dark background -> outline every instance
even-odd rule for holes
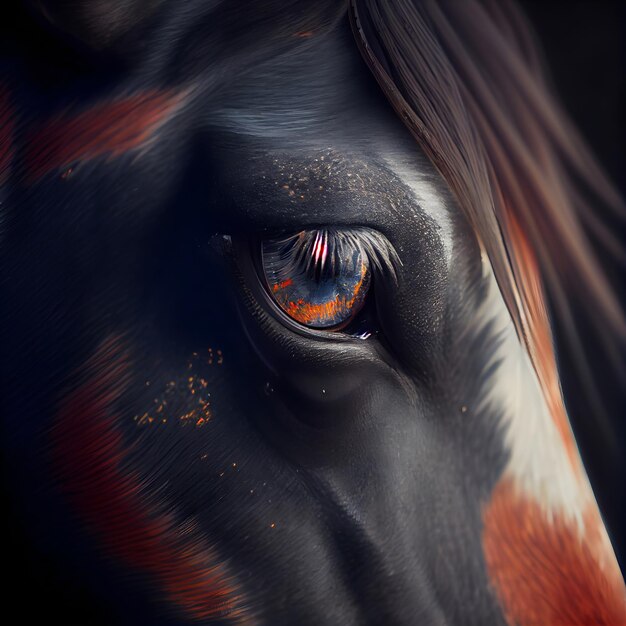
[[[522,0],[521,4],[531,19],[544,49],[553,84],[563,103],[598,157],[622,192],[626,197],[625,102],[624,92],[626,73],[626,9],[619,2],[556,0]],[[612,427],[611,442],[607,441],[581,391],[568,360],[565,345],[559,346],[559,359],[566,401],[584,461],[624,572],[626,563],[626,383],[604,360],[602,354],[594,352],[592,337],[589,341],[592,368],[598,373],[599,389],[606,403]],[[6,536],[10,553],[7,566],[10,582],[5,588],[9,598],[8,605],[20,610],[20,623],[55,623],[61,615],[65,626],[110,623],[106,602],[100,594],[97,598],[75,578],[59,571],[44,555],[34,553],[32,544],[24,532],[17,513],[8,510],[6,519],[8,526]],[[615,261],[599,250],[624,303],[624,272]],[[557,327],[557,343],[561,335]]]
[[[626,105],[625,94],[626,72],[626,3],[583,0],[522,0],[521,4],[532,22],[544,51],[554,90],[611,178],[626,199]],[[623,573],[626,569],[626,382],[623,371],[618,373],[600,351],[594,350],[594,336],[583,337],[589,354],[589,364],[596,377],[598,390],[604,401],[612,432],[608,436],[598,423],[597,417],[587,402],[570,363],[565,343],[558,327],[556,335],[562,383],[567,406],[583,459],[617,554]],[[626,274],[623,267],[600,248],[598,253],[614,283],[622,302],[626,305]],[[624,221],[613,224],[619,229],[622,240],[626,244]]]

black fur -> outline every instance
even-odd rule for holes
[[[129,468],[145,481],[147,492],[180,521],[194,520],[231,572],[260,624],[498,624],[503,618],[489,591],[480,545],[481,509],[506,462],[497,406],[480,415],[474,411],[491,382],[489,367],[497,338],[476,316],[484,297],[478,244],[445,186],[390,112],[361,62],[346,24],[326,4],[291,15],[282,2],[265,4],[262,20],[252,4],[246,12],[194,1],[184,15],[165,4],[149,15],[156,23],[172,12],[172,31],[145,26],[149,43],[121,69],[104,44],[129,35],[102,37],[97,64],[63,77],[62,87],[42,83],[25,69],[44,62],[39,55],[7,54],[6,74],[15,86],[21,128],[74,100],[89,102],[134,88],[192,87],[192,97],[146,152],[79,164],[69,179],[52,174],[34,183],[15,172],[5,192],[1,262],[2,397],[6,455],[13,502],[39,560],[50,558],[53,579],[66,581],[97,608],[92,623],[183,624],[186,616],[164,601],[158,586],[110,561],[59,495],[49,457],[50,429],[61,399],[77,385],[79,369],[108,334],[122,334],[132,358],[131,387],[119,405],[119,426],[132,453]],[[265,306],[249,254],[248,241],[313,225],[364,225],[384,233],[402,259],[398,284],[374,285],[381,336],[367,340],[291,332]],[[180,397],[166,424],[139,425],[134,418],[155,410],[170,381],[183,381],[191,373],[207,380],[212,417],[201,429],[178,419],[186,401]],[[441,227],[442,216],[418,200],[386,157],[410,161],[444,208],[452,230]],[[51,593],[45,611],[66,624],[90,622],[89,610]],[[76,37],[98,27],[73,20],[64,30]],[[287,194],[281,185],[301,185],[305,199]],[[26,134],[19,132],[16,145],[19,164]],[[313,37],[282,37],[306,29],[315,31]],[[108,68],[100,85],[98,63]]]

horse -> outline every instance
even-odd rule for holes
[[[65,624],[595,624],[626,624],[624,583],[573,436],[561,392],[548,305],[566,322],[572,300],[592,309],[600,344],[610,349],[625,338],[623,314],[591,247],[589,231],[617,245],[592,203],[620,212],[623,203],[557,105],[549,90],[536,44],[519,10],[510,2],[403,0],[263,0],[169,2],[165,0],[26,2],[6,30],[0,67],[0,213],[3,445],[12,513],[23,536],[15,561],[35,562],[52,590],[19,610]]]

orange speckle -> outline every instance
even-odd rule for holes
[[[109,337],[79,371],[86,378],[79,387],[61,399],[58,416],[51,432],[51,470],[72,512],[88,532],[99,552],[151,588],[177,611],[183,621],[196,623],[225,622],[232,624],[257,623],[247,608],[250,604],[236,585],[233,573],[215,553],[214,548],[200,532],[188,524],[182,524],[159,494],[146,493],[145,478],[133,463],[136,450],[133,444],[128,445],[119,424],[121,417],[117,412],[131,380],[132,359],[116,337]]]
[[[290,278],[287,279],[278,283],[275,283],[272,287],[272,291],[275,293],[280,290],[292,285],[294,281]]]

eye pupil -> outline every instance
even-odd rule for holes
[[[362,307],[369,288],[370,279],[369,260],[361,248],[351,239],[342,238],[338,232],[326,230],[304,231],[285,239],[274,239],[263,242],[262,249],[263,270],[270,294],[281,309],[295,321],[308,327],[320,329],[338,329],[346,325]]]

